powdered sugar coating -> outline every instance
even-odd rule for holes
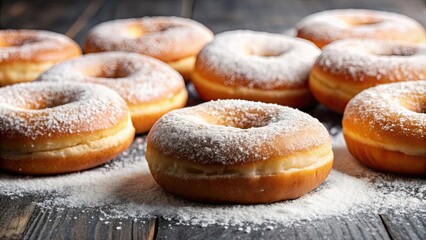
[[[48,31],[38,30],[0,30],[0,63],[13,60],[17,61],[18,60],[23,61],[36,60],[40,58],[49,61],[57,61],[58,57],[51,53],[53,52],[63,52],[65,48],[69,47],[71,45],[77,53],[80,51],[77,44],[69,38],[64,35]],[[37,56],[40,52],[45,54],[42,56]]]
[[[344,119],[352,119],[351,122],[368,130],[376,135],[379,140],[383,141],[384,133],[394,136],[397,140],[399,136],[409,136],[411,143],[405,142],[401,144],[412,144],[417,143],[426,147],[426,116],[425,112],[426,106],[426,80],[423,81],[415,81],[386,84],[381,85],[365,90],[353,98],[348,104],[345,110]],[[377,127],[380,131],[376,130]]]
[[[328,45],[317,59],[315,64],[324,71],[332,75],[339,75],[341,80],[354,81],[363,81],[367,79],[373,79],[377,80],[377,84],[393,81],[400,81],[422,79],[426,79],[426,46],[416,45],[401,42],[391,41],[359,40],[339,40]]]
[[[117,125],[128,114],[126,104],[117,93],[105,87],[93,84],[38,82],[33,83],[26,83],[0,88],[0,139],[7,141],[10,138],[17,138],[31,141],[35,141],[40,138],[63,136],[95,132],[101,130]]]
[[[274,156],[280,156],[326,144],[330,142],[328,132],[318,120],[298,110],[278,105],[240,100],[220,100],[209,102],[192,107],[173,111],[163,116],[154,126],[148,136],[148,145],[164,154],[175,158],[193,161],[198,163],[228,165],[266,160]]]
[[[260,89],[295,88],[307,85],[308,74],[316,58],[320,53],[319,49],[309,42],[304,40],[277,34],[249,31],[237,30],[239,31],[230,31],[216,35],[215,39],[204,48],[197,57],[196,67],[196,71],[212,78],[219,79],[223,79],[224,84],[228,86],[256,88]]]
[[[211,31],[201,24],[190,19],[175,17],[142,17],[144,18],[124,19],[115,20],[102,23],[96,26],[89,32],[85,46],[87,51],[91,52],[108,51],[125,51],[141,53],[161,60],[166,62],[175,61],[185,57],[196,55],[207,42],[210,41],[213,35]]]
[[[418,43],[420,39],[425,39],[425,30],[418,22],[406,16],[395,13],[380,11],[357,9],[337,9],[333,10],[329,10],[313,14],[302,19],[296,26],[299,36],[308,36],[315,41],[327,43],[332,42],[336,40],[350,38],[386,39],[391,40],[397,40]]]
[[[166,64],[153,58],[134,53],[122,52],[108,52],[89,54],[56,65],[40,76],[38,80],[43,81],[60,81],[83,82],[90,82],[104,85],[116,91],[130,105],[151,102],[166,98],[167,99],[172,97],[184,88],[184,81],[178,73]]]

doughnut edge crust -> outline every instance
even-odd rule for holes
[[[93,84],[59,83],[47,83],[36,82],[16,85],[0,89],[3,94],[0,106],[0,136],[4,141],[0,142],[0,168],[7,171],[22,174],[41,175],[65,173],[83,170],[97,166],[112,159],[129,147],[133,140],[135,133],[126,104],[115,92],[105,87]],[[33,95],[39,91],[40,96]],[[15,99],[10,99],[9,96],[15,96]],[[33,96],[33,100],[27,97]],[[20,123],[14,124],[17,120]]]
[[[300,108],[306,108],[316,104],[315,100],[308,88],[308,79],[309,71],[320,51],[311,43],[306,40],[288,37],[277,34],[244,30],[222,32],[203,48],[197,57],[194,70],[191,79],[201,98],[205,100],[230,99],[241,99],[271,103]]]
[[[0,86],[4,86],[22,82],[27,82],[35,80],[38,76],[56,63],[81,55],[82,51],[77,43],[73,40],[64,35],[58,33],[42,30],[0,30],[0,47],[0,62]],[[25,43],[26,40],[33,41],[37,41],[33,43]],[[14,46],[14,41],[22,45]],[[24,44],[20,43],[24,40]]]
[[[404,104],[411,105],[413,108],[421,110],[426,101],[419,94],[425,94],[426,88],[426,81],[413,81],[415,82],[394,83],[381,85],[364,91],[350,101],[345,111],[342,122],[343,130],[343,134],[349,151],[355,159],[369,167],[382,171],[403,174],[422,176],[426,176],[426,141],[424,136],[426,128],[426,113],[416,113],[405,108]],[[372,96],[371,102],[382,100],[388,109],[382,107],[378,108],[361,99]],[[421,100],[413,103],[410,99],[418,97]],[[389,112],[392,115],[386,115],[378,111]],[[366,120],[369,122],[370,126],[364,126]],[[370,112],[365,108],[375,108]],[[376,117],[371,114],[376,111]],[[417,119],[409,118],[413,115]],[[406,129],[406,131],[401,130],[401,128]]]
[[[382,84],[397,82],[412,81],[426,79],[426,47],[412,44],[394,41],[362,40],[340,40],[332,43],[325,48],[316,60],[310,73],[309,80],[309,88],[315,99],[327,107],[342,115],[347,104],[352,98],[365,89]]]
[[[297,140],[288,143],[288,149],[275,149],[263,156],[261,151],[257,156],[257,151],[261,149],[269,149],[269,145],[264,146],[262,141],[258,142],[259,149],[254,150],[250,153],[243,153],[245,160],[238,161],[232,158],[238,150],[239,146],[232,148],[233,144],[229,143],[224,144],[231,147],[224,152],[229,151],[232,155],[224,156],[213,155],[208,158],[209,153],[205,152],[197,156],[175,152],[175,154],[165,152],[157,144],[160,139],[154,139],[160,129],[155,126],[148,135],[146,157],[151,173],[158,184],[168,191],[178,196],[195,201],[214,203],[233,203],[246,204],[267,203],[297,198],[318,187],[327,177],[332,167],[333,161],[333,154],[328,133],[322,125],[317,125],[311,129],[301,133],[296,138],[304,139],[303,135],[313,129],[312,135],[325,134],[317,141],[312,140],[305,146],[298,145]],[[227,102],[248,103],[253,104],[248,101],[236,100],[220,100],[206,104],[210,105],[215,104],[219,105]],[[207,151],[211,146],[207,137],[207,142],[193,142]],[[278,107],[274,104],[254,103],[264,107],[270,105]],[[181,110],[176,110],[162,117],[166,118]],[[281,148],[287,144],[278,144]],[[196,123],[193,128],[199,128]],[[155,124],[162,124],[161,120]],[[284,139],[276,139],[277,142]],[[224,128],[220,127],[213,131]],[[275,154],[281,152],[279,156]],[[191,113],[182,113],[186,115]],[[169,136],[174,133],[170,132]]]
[[[311,41],[320,48],[322,48],[334,41],[343,39],[358,38],[384,40],[391,40],[407,42],[420,45],[426,43],[426,32],[422,25],[410,17],[400,14],[391,12],[363,9],[333,9],[315,13],[305,17],[296,25],[297,31],[297,37]]]

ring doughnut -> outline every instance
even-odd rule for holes
[[[316,57],[320,54],[320,50],[307,41],[277,34],[248,31],[231,31],[216,35],[215,39],[204,48],[197,57],[194,72],[191,79],[201,98],[205,100],[228,99],[241,99],[274,103],[300,108],[305,108],[313,105],[315,101],[308,88],[308,75]]]
[[[188,79],[193,69],[196,56],[205,44],[209,42],[213,37],[213,33],[203,25],[193,20],[176,17],[144,17],[137,19],[127,19],[115,20],[102,23],[91,29],[86,39],[84,48],[87,53],[110,51],[126,51],[139,53],[153,57],[167,63],[180,73],[186,79]]]
[[[343,118],[343,133],[350,153],[360,162],[372,168],[384,171],[407,174],[426,176],[426,81],[414,81],[410,82],[406,82],[386,84],[367,89],[356,96],[350,101],[346,108]]]
[[[241,100],[219,100],[187,108],[172,111],[160,118],[148,134],[146,157],[151,173],[160,186],[178,196],[196,201],[220,203],[241,203],[246,204],[271,202],[297,198],[317,187],[324,181],[332,167],[333,157],[330,139],[327,131],[321,123],[309,115],[295,109],[277,105]]]
[[[392,41],[352,40],[340,40],[328,45],[317,59],[311,71],[309,82],[310,89],[312,93],[319,102],[336,112],[343,113],[345,107],[349,100],[364,89],[380,84],[412,80],[426,79],[426,47],[423,46]]]
[[[401,41],[409,43],[422,44],[426,44],[426,33],[424,28],[416,21],[406,16],[395,13],[380,11],[357,9],[338,9],[334,10],[329,10],[313,14],[302,19],[297,25],[297,36],[309,40],[322,49],[326,45],[336,40],[354,38],[385,40],[392,40]]]
[[[63,81],[90,82],[104,85],[116,91],[128,104],[132,117],[132,121],[137,133],[147,132],[160,117],[167,112],[174,109],[184,107],[186,103],[188,95],[186,90],[184,81],[179,74],[166,64],[153,58],[135,53],[121,52],[107,52],[101,53],[88,54],[56,65],[40,76],[38,80],[43,81]]]
[[[0,169],[12,172],[37,175],[42,174],[57,174],[87,169],[101,164],[115,157],[127,148],[131,143],[134,137],[134,131],[126,104],[118,94],[104,86],[92,84],[34,82],[14,85],[6,87],[0,89]]]
[[[38,77],[38,75],[53,65],[61,61],[77,56],[81,55],[81,49],[74,41],[64,35],[48,31],[34,30],[0,30],[0,87],[16,83],[32,81]]]

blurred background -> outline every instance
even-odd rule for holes
[[[247,29],[272,32],[282,32],[293,27],[305,16],[322,10],[341,8],[360,8],[390,11],[400,13],[415,19],[426,27],[426,0],[280,0],[152,0],[18,0],[0,0],[0,28],[4,29],[8,28],[45,29],[65,34],[81,43],[89,29],[98,23],[113,19],[135,17],[162,15],[167,16],[178,16],[189,17],[204,24],[216,33],[237,29]]]

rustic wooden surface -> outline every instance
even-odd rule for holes
[[[107,220],[102,218],[102,209],[82,208],[74,208],[42,209],[35,204],[42,200],[41,196],[8,197],[0,195],[0,239],[166,239],[349,239],[426,239],[426,210],[415,217],[409,214],[397,215],[390,211],[381,215],[370,214],[354,215],[339,218],[335,217],[319,221],[302,222],[291,226],[278,226],[271,230],[265,228],[248,232],[234,227],[211,226],[207,227],[178,225],[177,221],[159,216],[151,218],[131,218]],[[190,17],[205,24],[216,33],[236,29],[248,29],[275,32],[282,32],[294,26],[302,17],[315,12],[335,8],[363,8],[394,11],[410,16],[426,26],[426,9],[424,0],[359,0],[355,1],[341,0],[294,0],[282,1],[266,0],[262,1],[250,0],[219,0],[215,1],[205,0],[156,0],[146,1],[126,0],[122,1],[114,0],[72,0],[45,1],[1,0],[0,9],[0,28],[46,29],[66,34],[81,43],[89,29],[99,23],[110,19],[160,15],[172,15]],[[334,136],[339,131],[341,117],[320,106],[307,112],[320,119]],[[188,84],[191,95],[189,106],[200,102],[193,90],[192,86]]]

